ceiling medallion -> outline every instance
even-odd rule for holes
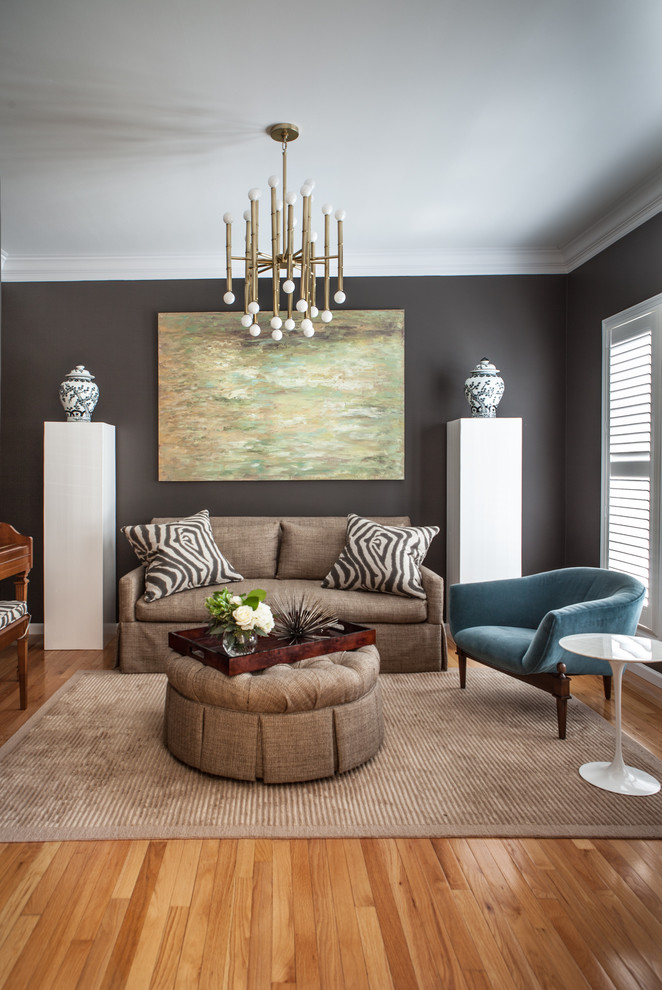
[[[298,194],[287,190],[287,145],[299,136],[299,127],[290,123],[279,123],[268,127],[268,134],[282,146],[282,200],[277,197],[278,177],[272,174],[267,181],[271,191],[271,254],[259,251],[259,202],[261,190],[254,187],[247,192],[251,207],[242,214],[245,221],[245,254],[232,256],[231,233],[232,215],[225,212],[223,219],[226,226],[226,290],[223,300],[229,306],[236,300],[232,289],[232,261],[244,261],[244,313],[240,322],[254,338],[260,336],[258,292],[258,278],[263,273],[270,272],[272,280],[272,297],[271,337],[277,341],[282,339],[284,330],[295,331],[295,310],[301,320],[300,329],[307,338],[315,334],[313,320],[319,317],[324,325],[331,322],[330,298],[331,262],[337,262],[337,290],[334,296],[335,303],[342,304],[346,298],[343,288],[343,225],[345,210],[335,210],[337,225],[337,254],[330,254],[332,204],[326,204],[321,208],[324,219],[324,255],[316,255],[317,234],[312,228],[312,208],[314,180],[306,179],[300,190],[303,206],[300,247],[295,250],[294,229],[297,225],[294,209]],[[316,276],[318,267],[323,269],[323,300],[321,314],[316,301]],[[299,298],[293,307],[295,288],[294,275],[299,272]],[[281,289],[287,298],[281,319]],[[281,273],[285,277],[281,285]]]

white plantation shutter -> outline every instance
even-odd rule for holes
[[[655,635],[659,634],[662,582],[660,578],[660,415],[661,403],[660,353],[662,318],[662,295],[604,321],[603,404],[603,492],[602,565],[637,577],[646,585],[647,592],[640,624]]]

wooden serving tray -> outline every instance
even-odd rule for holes
[[[169,647],[183,655],[189,656],[230,676],[240,673],[261,670],[279,664],[290,663],[343,650],[351,650],[375,643],[376,635],[374,629],[346,622],[339,622],[342,632],[335,626],[316,638],[292,645],[283,645],[284,640],[272,635],[258,638],[258,648],[253,653],[231,658],[222,647],[222,636],[210,635],[206,626],[169,633]]]

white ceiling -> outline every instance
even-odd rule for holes
[[[224,212],[243,213],[247,190],[280,169],[280,147],[265,134],[269,123],[292,120],[302,131],[287,155],[292,188],[311,175],[317,180],[315,210],[327,201],[345,208],[346,274],[441,274],[450,272],[566,271],[662,208],[662,1],[653,0],[336,0],[332,3],[255,0],[105,0],[2,0],[0,11],[0,121],[1,239],[5,279],[118,277],[217,276],[224,268]]]

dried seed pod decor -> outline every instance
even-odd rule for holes
[[[280,638],[288,640],[292,644],[320,637],[332,630],[342,630],[338,618],[316,596],[308,594],[292,595],[272,596],[272,610],[274,618],[274,634]]]

